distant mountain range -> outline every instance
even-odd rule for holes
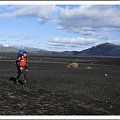
[[[90,48],[79,52],[78,54],[80,55],[89,56],[87,55],[92,56],[120,56],[120,45],[117,45],[109,43],[105,43],[103,44],[99,44],[101,45],[94,46]]]
[[[13,46],[4,45],[0,45],[0,52],[15,52],[19,49]]]
[[[61,55],[66,56],[120,56],[120,45],[117,45],[109,43],[105,43],[95,46],[92,47],[88,49],[86,49],[82,51],[69,51],[57,52],[44,50],[36,48],[28,48],[30,47],[23,48],[30,53],[35,53],[43,55],[54,55],[59,56],[59,55],[63,56]],[[19,50],[20,49],[14,46],[2,45],[0,47],[0,52],[15,52]]]

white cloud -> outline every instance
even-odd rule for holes
[[[63,29],[70,32],[75,32],[83,34],[94,34],[98,32],[98,31],[101,32],[104,30],[105,32],[105,30],[114,28],[115,29],[120,29],[120,10],[115,7],[107,5],[107,6],[102,5],[96,6],[98,5],[89,6],[81,5],[83,6],[75,7],[72,9],[65,8],[61,8],[59,11],[59,19],[58,23],[61,29]]]
[[[97,42],[97,40],[96,39],[86,38],[79,37],[73,38],[69,38],[65,37],[67,38],[61,38],[57,37],[55,38],[51,41],[49,42],[60,44],[58,43],[67,44],[83,44],[81,45],[85,44],[89,44]]]
[[[33,36],[25,34],[19,33],[15,34],[7,35],[0,35],[0,44],[5,45],[9,45],[7,44],[17,46],[19,47],[20,46],[27,46],[28,47],[33,46],[33,42],[36,38],[37,40],[37,36]]]
[[[48,43],[49,46],[58,47],[64,47],[68,48],[69,47],[73,48],[76,46],[78,47],[88,45],[93,45],[99,43],[97,39],[99,39],[102,38],[111,41],[111,36],[114,37],[114,36],[109,33],[112,31],[116,31],[120,33],[120,9],[116,8],[118,7],[107,5],[83,5],[72,7],[63,7],[52,5],[37,5],[33,6],[31,5],[28,5],[24,6],[9,6],[8,10],[5,12],[0,14],[0,18],[23,17],[21,16],[34,16],[39,21],[37,22],[43,23],[47,21],[51,20],[57,23],[57,29],[65,30],[66,31],[72,33],[76,33],[84,35],[96,35],[94,36],[96,39],[86,38],[79,37],[73,38],[62,37],[64,38],[57,37],[52,40],[51,39]],[[16,40],[23,39],[32,39],[32,37],[31,36],[19,35],[8,36],[12,39],[18,39]],[[114,40],[114,39],[113,38],[112,43],[113,41],[118,43],[118,41]],[[11,10],[10,11],[10,12],[7,11]]]
[[[120,40],[116,40],[112,39],[113,40],[109,40],[106,42],[118,45],[120,45]]]
[[[87,38],[78,37],[74,38],[68,38],[66,37],[64,38],[57,37],[52,40],[48,41],[48,44],[47,45],[52,48],[54,48],[60,50],[64,49],[69,50],[80,50],[89,46],[92,46],[98,44],[98,40],[97,39]]]
[[[38,21],[41,22],[49,20],[54,12],[55,12],[56,7],[53,5],[36,5],[34,6],[28,5],[24,6],[21,6],[15,7],[15,10],[14,7],[15,6],[9,6],[11,7],[9,8],[14,10],[12,12],[5,12],[0,14],[0,18],[8,18],[13,17],[28,16],[33,16],[37,17]]]
[[[72,8],[65,6],[67,7],[63,7],[52,5],[27,5],[23,6],[8,6],[8,11],[10,8],[10,12],[7,12],[9,11],[0,14],[0,18],[18,17],[23,16],[35,16],[39,22],[45,22],[51,19],[54,21],[57,19],[58,28],[61,29],[71,32],[75,32],[80,33],[85,35],[94,34],[95,34],[98,29],[101,30],[109,28],[109,29],[114,28],[119,29],[120,27],[120,9],[117,9],[116,7],[108,5],[104,6],[106,5],[79,5],[76,7],[72,7]]]

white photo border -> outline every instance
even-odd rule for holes
[[[66,116],[62,115],[54,115],[48,116],[50,115],[44,115],[46,116],[43,115],[39,116],[41,115],[36,116],[32,115],[23,115],[19,116],[15,115],[16,116],[12,115],[8,115],[4,116],[0,115],[0,120],[5,120],[3,119],[12,120],[16,119],[19,120],[21,119],[25,120],[29,120],[34,119],[38,120],[39,118],[39,120],[43,119],[48,120],[58,120],[56,119],[61,120],[61,119],[64,120],[68,119],[71,120],[89,120],[87,119],[94,120],[98,120],[96,119],[101,120],[101,119],[104,120],[120,120],[120,116],[118,115],[99,115],[101,116],[97,115],[64,115]],[[75,5],[82,5],[80,4],[85,5],[120,5],[120,1],[0,1],[0,5],[72,5],[70,4]]]

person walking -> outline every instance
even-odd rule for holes
[[[15,62],[17,69],[18,73],[17,73],[18,75],[21,71],[20,70],[18,59],[20,57],[24,54],[24,50],[19,50],[17,56],[16,62]]]
[[[16,63],[17,68],[18,70],[18,72],[16,80],[16,84],[18,84],[18,83],[21,79],[23,76],[24,83],[22,80],[23,87],[26,83],[27,79],[28,67],[28,63],[27,52],[24,52],[23,55],[18,56]]]

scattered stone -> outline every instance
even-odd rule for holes
[[[87,69],[91,70],[93,68],[88,66],[87,65]]]
[[[66,67],[71,68],[78,68],[79,66],[79,64],[74,62],[75,63],[71,63]]]
[[[110,106],[110,108],[113,108],[113,106]]]
[[[105,77],[109,76],[107,75],[109,74],[104,74]]]
[[[108,103],[107,99],[105,102]]]

